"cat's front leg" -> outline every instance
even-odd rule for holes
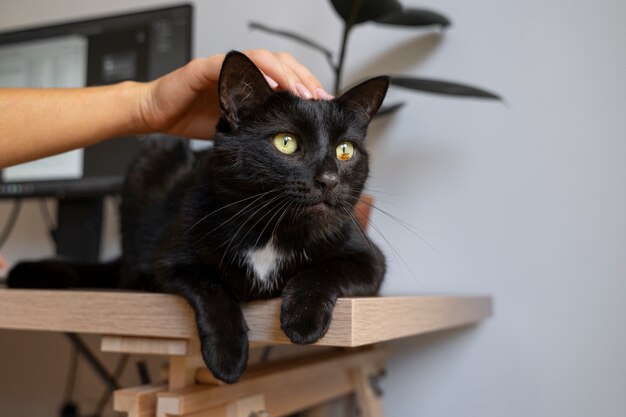
[[[381,254],[379,258],[371,253],[363,251],[347,253],[300,272],[288,282],[282,294],[283,298],[281,309],[281,327],[287,336],[293,343],[302,344],[314,343],[326,334],[332,319],[332,314],[337,298],[343,296],[360,296],[375,295],[379,290],[384,274],[384,262]]]
[[[168,282],[165,288],[168,292],[173,292],[183,296],[190,304],[195,313],[202,355],[207,366],[216,378],[228,383],[237,382],[245,371],[248,358],[248,329],[239,302],[215,280],[202,274],[183,274],[179,271],[177,275],[168,277]]]
[[[248,345],[247,326],[239,302],[223,290],[214,289],[199,295],[194,295],[190,301],[195,311],[203,358],[207,366],[216,378],[228,383],[237,382],[246,370],[248,358]]]

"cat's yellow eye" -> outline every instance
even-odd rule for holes
[[[336,149],[336,153],[337,159],[341,160],[342,161],[346,161],[350,159],[354,156],[354,146],[351,142],[347,141],[344,141],[339,144]]]
[[[273,137],[273,143],[276,148],[281,152],[285,154],[291,154],[295,152],[298,148],[297,140],[294,136],[288,133],[279,133]]]

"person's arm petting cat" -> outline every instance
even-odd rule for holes
[[[108,86],[80,88],[54,89],[0,88],[0,169],[12,165],[94,144],[113,137],[155,132],[162,132],[191,138],[208,139],[213,137],[220,112],[217,94],[217,86],[224,55],[220,54],[205,58],[194,59],[185,66],[151,82],[125,82]],[[261,49],[245,52],[263,72],[271,88],[288,90],[304,99],[332,99],[315,76],[288,53],[275,53]]]

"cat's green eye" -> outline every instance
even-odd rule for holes
[[[276,148],[281,152],[285,154],[291,154],[295,152],[298,148],[297,140],[294,136],[288,133],[279,133],[273,137],[273,143]]]
[[[339,144],[336,149],[336,153],[337,159],[338,159],[342,161],[346,161],[350,159],[354,156],[354,146],[352,143],[348,141],[344,141]]]

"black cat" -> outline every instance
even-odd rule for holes
[[[361,230],[352,213],[368,175],[368,156],[364,144],[367,126],[384,98],[388,85],[387,77],[372,78],[331,101],[303,100],[285,92],[275,92],[268,85],[259,69],[243,54],[231,51],[224,61],[219,82],[219,95],[222,117],[218,124],[213,148],[195,155],[188,152],[183,144],[154,146],[139,156],[130,169],[122,193],[121,207],[123,254],[121,261],[99,266],[57,261],[21,263],[11,271],[8,282],[11,287],[116,287],[167,292],[183,295],[195,311],[204,360],[216,377],[227,382],[236,382],[245,370],[248,353],[247,328],[239,302],[282,296],[281,327],[292,342],[301,344],[314,343],[327,332],[336,299],[341,296],[376,295],[383,279],[385,268],[383,255]]]

